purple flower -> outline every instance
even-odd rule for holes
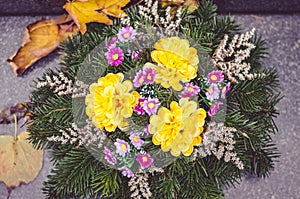
[[[109,42],[105,44],[105,48],[110,49],[111,48],[115,48],[116,46],[117,38],[115,37],[113,37]]]
[[[138,99],[138,102],[136,106],[134,107],[134,111],[139,114],[142,115],[146,114],[145,113],[145,111],[142,106],[145,100],[145,98],[141,97]]]
[[[213,71],[208,74],[209,83],[212,83],[210,84],[220,82],[224,80],[224,77],[221,70],[216,70],[218,71]]]
[[[153,160],[150,155],[146,153],[147,154],[143,154],[139,153],[137,155],[136,161],[138,161],[142,169],[148,168],[153,162]]]
[[[144,76],[144,81],[149,84],[153,84],[156,76],[156,70],[155,70],[151,68],[146,68],[146,70],[145,68],[143,72]]]
[[[130,56],[131,56],[132,59],[134,59],[134,61],[138,61],[140,58],[139,54],[141,54],[139,53],[143,51],[142,50],[136,51],[132,50],[128,50],[127,54],[125,55]]]
[[[200,89],[198,86],[194,85],[192,84],[194,83],[186,83],[184,89],[180,95],[181,98],[184,98],[191,97],[199,93]]]
[[[136,34],[136,32],[132,27],[128,26],[121,28],[118,33],[118,39],[122,42],[127,42],[133,39]]]
[[[157,98],[151,99],[153,98],[148,98],[147,101],[146,99],[142,105],[143,108],[148,115],[151,115],[156,113],[159,105],[159,100]]]
[[[109,163],[113,165],[115,165],[116,157],[115,159],[114,155],[108,148],[104,147],[103,153],[105,154],[105,158],[107,161]]]
[[[133,133],[135,134],[130,135],[129,139],[130,139],[132,144],[138,149],[142,148],[141,147],[144,143],[144,142],[140,137],[138,133]]]
[[[116,153],[119,154],[119,155],[124,157],[126,153],[126,152],[130,152],[130,148],[127,142],[123,140],[117,138],[115,143],[114,144],[116,147]]]
[[[209,101],[213,101],[214,99],[218,99],[220,91],[217,85],[218,84],[211,84],[206,93],[206,96]]]
[[[221,97],[221,98],[225,99],[226,94],[227,94],[230,89],[230,82],[229,82],[222,88]]]
[[[117,47],[115,48],[110,48],[108,52],[106,53],[106,57],[108,61],[109,64],[113,66],[117,66],[121,64],[122,63],[124,59],[123,56],[123,52],[121,48]]]
[[[210,110],[208,111],[208,115],[211,116],[215,115],[219,109],[220,107],[220,105],[224,104],[222,102],[218,102],[216,103],[210,107]]]
[[[125,167],[122,167],[117,169],[121,171],[123,176],[130,178],[134,176],[134,173],[129,169]]]
[[[144,74],[142,70],[140,70],[135,77],[133,81],[134,82],[134,86],[137,88],[141,86],[144,81]]]

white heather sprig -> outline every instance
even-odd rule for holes
[[[148,181],[149,175],[148,173],[137,173],[129,180],[128,185],[131,192],[132,192],[131,197],[131,198],[138,199],[144,198],[149,199],[152,195],[152,193],[151,193]]]
[[[255,48],[255,44],[248,42],[254,35],[255,30],[254,28],[250,31],[240,35],[236,34],[228,45],[228,35],[226,34],[215,51],[212,58],[213,63],[219,68],[223,71],[231,82],[235,83],[240,80],[250,80],[259,76],[256,73],[252,74],[250,73],[251,67],[249,63],[244,63],[245,59],[249,57],[251,50]]]
[[[88,93],[89,85],[88,85],[81,81],[77,80],[75,83],[75,87],[73,89],[72,98],[76,98],[85,97]]]
[[[165,9],[165,13],[160,15],[159,16],[158,9],[158,1],[154,1],[154,4],[152,0],[146,0],[145,6],[143,5],[139,5],[139,14],[143,16],[148,20],[152,22],[162,29],[163,27],[165,30],[165,34],[169,35],[173,34],[175,30],[179,27],[182,20],[181,15],[182,17],[182,8],[177,9],[175,17],[171,15],[171,7],[169,6]],[[135,24],[135,29],[139,25],[141,24]]]
[[[61,142],[61,144],[66,144],[68,143],[73,144],[77,142],[78,142],[78,147],[84,144],[87,146],[93,143],[97,143],[97,147],[100,148],[102,147],[103,143],[106,139],[106,135],[99,129],[93,126],[91,122],[87,120],[87,123],[83,128],[79,128],[75,123],[72,124],[72,128],[68,128],[67,131],[61,130],[60,129],[61,136],[54,136],[47,138],[50,141],[57,142]]]
[[[56,76],[54,75],[51,77],[47,75],[46,76],[46,81],[42,82],[44,81],[37,82],[37,83],[36,87],[39,88],[45,87],[47,86],[54,90],[53,93],[56,93],[61,96],[61,95],[65,95],[70,94],[73,92],[73,84],[72,80],[70,80],[61,72]]]
[[[230,161],[234,163],[238,168],[242,170],[244,166],[240,159],[238,158],[236,153],[234,151],[233,153],[235,141],[233,133],[237,131],[235,128],[231,127],[227,127],[222,123],[209,122],[207,130],[203,135],[203,141],[199,147],[195,149],[193,153],[194,157],[193,156],[194,160],[198,157],[205,157],[211,155],[217,156],[216,157],[220,160],[223,156],[225,162],[229,162]]]

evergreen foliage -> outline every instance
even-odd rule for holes
[[[232,163],[219,160],[213,156],[209,156],[191,161],[186,157],[180,158],[165,168],[163,173],[157,173],[150,175],[149,180],[153,198],[224,198],[222,187],[235,185],[243,175],[256,175],[260,177],[268,176],[274,167],[274,162],[279,155],[276,147],[272,141],[271,135],[277,131],[274,119],[279,112],[274,108],[281,98],[278,88],[279,84],[276,70],[263,68],[263,59],[266,54],[265,41],[259,36],[255,36],[252,41],[256,46],[247,60],[251,65],[253,71],[258,71],[265,74],[250,81],[242,81],[234,85],[227,97],[227,111],[225,125],[237,128],[235,150],[245,166],[245,170],[240,170]],[[59,130],[66,130],[71,127],[73,120],[72,103],[74,103],[70,94],[60,96],[54,93],[52,88],[48,87],[36,88],[32,93],[29,109],[32,123],[29,124],[30,140],[36,148],[50,149],[50,154],[54,167],[44,185],[44,192],[47,198],[96,198],[100,197],[123,198],[130,198],[130,192],[127,184],[129,179],[125,177],[117,170],[108,168],[94,157],[85,147],[68,143],[63,145],[58,142],[51,142],[47,138],[61,134]],[[105,64],[97,60],[97,54],[90,53],[92,49],[108,39],[110,35],[116,34],[120,26],[120,20],[114,20],[114,26],[106,26],[99,24],[89,24],[87,33],[83,35],[79,34],[62,43],[60,47],[63,56],[62,60],[61,69],[48,71],[36,81],[46,81],[46,76],[58,75],[59,71],[72,80],[77,79],[76,75],[82,64],[88,64],[92,67],[85,74],[87,83],[96,82],[95,75],[104,71],[99,65],[104,66],[105,70],[109,72]],[[203,47],[211,56],[225,34],[231,37],[241,29],[231,17],[216,17],[216,6],[210,1],[203,0],[200,7],[191,14],[184,13],[182,21],[181,32],[190,37]],[[133,6],[126,11],[132,20],[153,26],[137,13],[137,7]],[[125,64],[113,71],[114,72],[131,70]],[[84,111],[79,109],[77,113],[81,119],[86,118]],[[156,146],[150,145],[147,150],[155,150]],[[84,98],[82,98],[80,102],[84,104]]]

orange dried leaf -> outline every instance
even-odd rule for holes
[[[26,140],[28,137],[29,132],[23,132],[17,136],[16,139],[12,136],[8,135],[1,135],[0,138],[0,181],[3,181],[7,187],[16,187],[23,183],[28,183],[35,179],[39,173],[42,167],[43,161],[43,150],[38,150],[34,149],[30,143]]]
[[[69,14],[73,19],[76,24],[80,30],[80,31],[83,35],[86,31],[86,24],[90,22],[96,22],[103,23],[108,25],[112,25],[112,20],[108,17],[110,16],[119,18],[126,15],[124,11],[121,8],[128,4],[131,0],[76,0],[71,2],[67,2],[64,6],[64,8]]]
[[[24,36],[22,44],[18,51],[12,56],[7,60],[11,66],[13,70],[16,75],[20,75],[29,67],[34,63],[40,59],[46,56],[54,50],[55,50],[61,41],[68,36],[73,32],[72,26],[68,29],[63,29],[61,24],[65,23],[70,21],[71,19],[68,15],[63,15],[56,20],[50,19],[43,19],[27,26]]]

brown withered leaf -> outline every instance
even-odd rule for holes
[[[28,102],[21,102],[23,103],[18,103],[17,105],[6,108],[2,110],[0,108],[0,124],[6,124],[13,123],[14,121],[14,116],[15,114],[18,120],[21,118],[25,117],[27,112],[27,108]]]
[[[0,181],[3,181],[8,188],[18,187],[22,183],[28,183],[35,179],[39,173],[42,167],[43,161],[43,150],[37,150],[33,148],[31,143],[29,143],[27,139],[29,134],[28,132],[23,132],[16,137],[8,135],[1,135],[0,138]]]
[[[63,8],[67,11],[74,21],[80,30],[80,31],[83,35],[85,33],[87,29],[86,24],[92,22],[96,22],[103,23],[108,25],[112,25],[112,20],[108,17],[110,16],[119,18],[123,16],[126,16],[126,14],[121,8],[127,5],[130,1],[131,0],[74,0],[74,1],[66,3]]]
[[[21,74],[34,63],[40,59],[46,56],[54,50],[56,49],[60,42],[65,38],[71,35],[75,31],[72,23],[66,25],[66,23],[71,22],[71,18],[67,15],[63,15],[56,19],[43,19],[27,26],[21,46],[18,51],[7,60],[12,68],[14,72],[17,76]]]

